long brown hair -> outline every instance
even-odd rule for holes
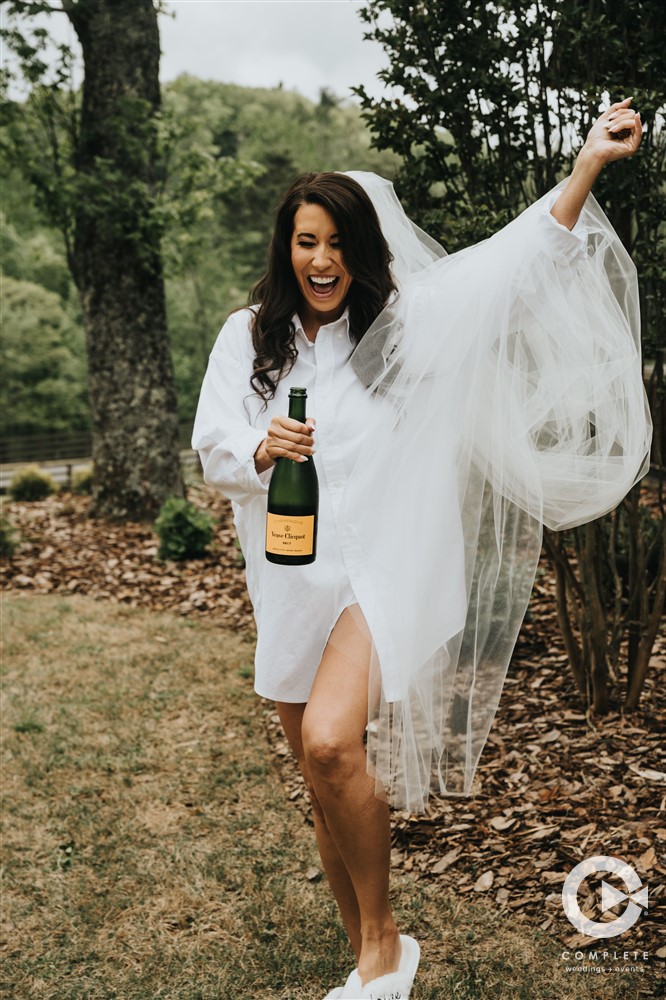
[[[342,261],[352,280],[346,302],[349,309],[350,336],[354,344],[358,343],[396,289],[390,271],[391,254],[372,202],[360,184],[340,172],[307,173],[297,178],[278,206],[274,234],[270,245],[268,270],[251,292],[250,304],[260,303],[252,323],[252,336],[255,355],[251,385],[266,401],[274,396],[279,380],[291,370],[296,359],[295,328],[291,318],[301,304],[301,295],[291,263],[291,243],[296,212],[302,204],[317,204],[326,209],[335,221],[342,244]]]

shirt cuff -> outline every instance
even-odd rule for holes
[[[236,432],[228,439],[227,444],[228,449],[237,461],[239,465],[245,465],[251,462],[254,468],[254,456],[257,449],[261,443],[266,437],[266,431],[261,429],[248,426],[242,430]]]
[[[254,495],[266,492],[268,488],[272,468],[258,474],[255,467],[254,456],[258,447],[266,437],[266,431],[258,428],[248,427],[241,431],[236,433],[228,443],[230,451],[238,463],[237,477],[248,492]]]
[[[572,230],[563,225],[552,215],[551,210],[557,199],[559,192],[554,192],[552,197],[547,201],[544,207],[544,220],[554,255],[564,263],[573,263],[574,260],[585,252],[587,245],[587,228],[583,220],[583,212],[580,216]]]
[[[231,500],[242,505],[254,498],[267,492],[272,468],[258,476],[253,458],[257,449],[266,436],[266,431],[251,427],[246,427],[234,432],[217,445],[208,450],[202,442],[196,441],[201,459],[205,483],[218,489]]]

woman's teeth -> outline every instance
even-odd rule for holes
[[[324,294],[330,292],[339,280],[337,276],[323,277],[315,277],[309,276],[308,281],[315,292],[319,294]]]

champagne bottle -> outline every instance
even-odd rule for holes
[[[276,459],[268,493],[266,532],[266,558],[271,562],[284,565],[302,565],[314,562],[316,555],[316,541],[319,491],[317,474],[313,457],[309,455],[304,463],[285,458]],[[304,424],[306,418],[307,390],[303,388],[290,388],[288,416]]]

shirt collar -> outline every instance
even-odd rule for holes
[[[349,337],[349,307],[346,307],[343,313],[338,319],[321,327],[319,333],[323,330],[335,330],[339,324]],[[314,346],[314,343],[307,338],[299,315],[296,311],[291,318],[295,328],[296,335],[301,337],[309,346]]]

